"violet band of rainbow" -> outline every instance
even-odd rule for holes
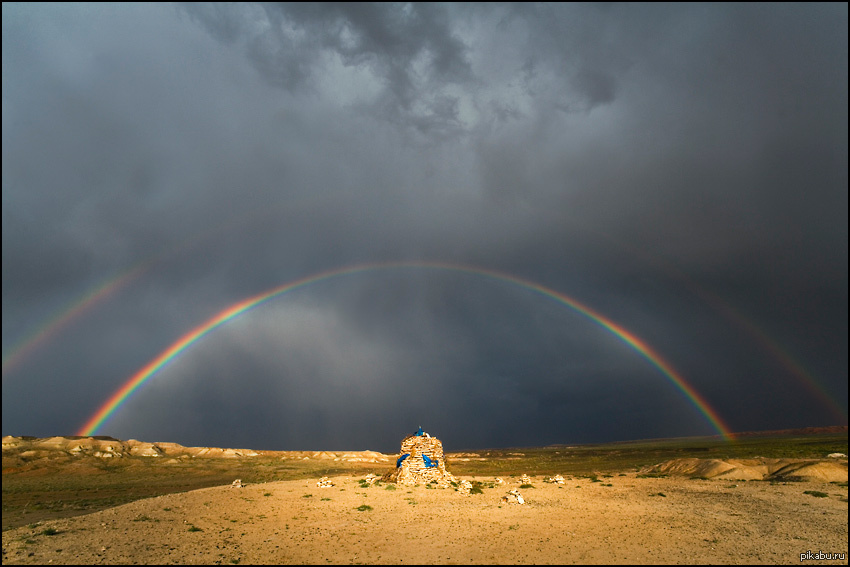
[[[143,384],[184,350],[219,326],[266,301],[285,293],[323,280],[370,271],[390,269],[411,268],[441,270],[478,275],[513,284],[544,296],[570,308],[606,329],[632,348],[659,370],[695,407],[725,440],[734,441],[734,435],[718,414],[681,374],[654,349],[631,332],[573,298],[540,284],[519,277],[485,268],[437,262],[388,262],[355,265],[322,272],[293,281],[235,303],[187,333],[133,375],[86,421],[77,434],[81,436],[92,436],[111,418]]]

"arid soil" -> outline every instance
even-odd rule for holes
[[[738,481],[725,479],[693,480],[684,477],[646,478],[630,473],[600,479],[570,478],[564,486],[543,483],[543,477],[532,477],[533,488],[521,489],[526,505],[501,503],[500,497],[520,484],[518,478],[505,478],[508,484],[466,496],[449,489],[381,485],[362,488],[357,477],[334,477],[334,488],[317,488],[316,479],[249,485],[243,488],[223,486],[147,499],[84,516],[46,522],[3,532],[3,564],[222,564],[251,563],[278,564],[363,563],[367,564],[532,563],[625,563],[650,564],[681,563],[799,563],[803,553],[844,553],[844,560],[824,562],[847,564],[848,510],[846,483]]]

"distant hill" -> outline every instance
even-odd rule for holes
[[[161,458],[167,461],[175,461],[198,458],[221,458],[230,459],[264,457],[271,457],[284,460],[323,460],[341,462],[382,463],[391,461],[395,456],[372,451],[258,451],[248,449],[236,449],[209,447],[185,447],[177,443],[165,442],[145,442],[134,440],[123,441],[107,436],[86,437],[74,436],[61,436],[42,438],[24,436],[20,437],[7,436],[2,438],[2,452],[5,469],[9,460],[18,459],[27,462],[40,459],[48,459],[60,457],[95,457],[103,459],[119,459],[127,457],[138,457]]]
[[[756,437],[779,436],[811,435],[848,433],[848,426],[825,426],[823,427],[810,427],[795,429],[776,430],[764,431],[753,431],[734,433],[735,437]]]

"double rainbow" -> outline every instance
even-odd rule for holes
[[[635,350],[655,367],[680,390],[708,421],[715,430],[727,441],[733,440],[733,434],[717,413],[689,383],[655,350],[631,332],[574,299],[552,289],[528,280],[486,268],[437,262],[390,262],[357,265],[326,271],[287,283],[234,304],[193,329],[183,336],[137,372],[98,409],[80,429],[77,435],[86,436],[94,435],[127,401],[143,384],[184,350],[224,323],[277,296],[324,280],[371,271],[407,268],[442,270],[477,275],[512,284],[544,296],[572,309],[609,331]]]

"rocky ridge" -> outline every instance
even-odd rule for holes
[[[206,447],[187,447],[171,442],[145,442],[134,440],[123,441],[109,437],[94,437],[60,436],[45,438],[7,436],[2,438],[2,451],[4,459],[15,457],[28,460],[61,456],[86,456],[108,459],[132,457],[142,457],[172,459],[215,458],[236,459],[240,458],[269,457],[285,460],[323,460],[347,462],[380,463],[392,461],[396,456],[373,451],[265,451],[259,450]]]

